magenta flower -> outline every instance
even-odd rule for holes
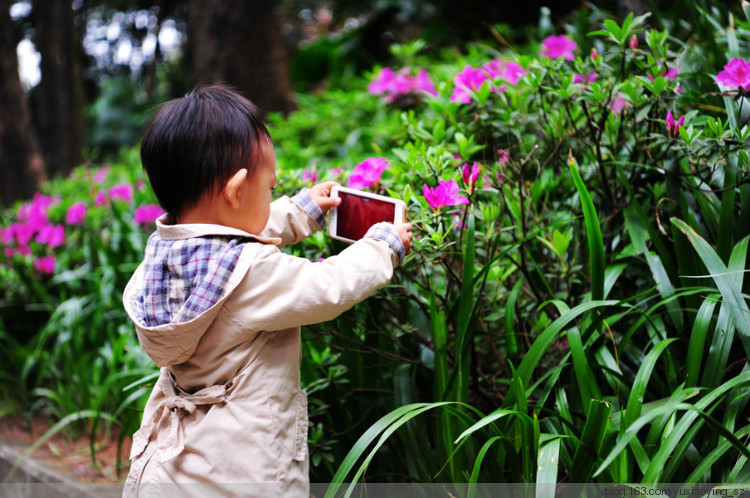
[[[661,76],[669,80],[670,81],[674,81],[674,79],[678,76],[679,72],[678,68],[671,67],[661,74]],[[653,82],[655,79],[651,74],[647,74],[647,77]]]
[[[480,89],[483,83],[489,79],[487,72],[482,69],[474,68],[468,65],[454,77],[453,82],[455,87],[450,98],[450,102],[459,102],[463,104],[467,104],[471,102],[472,94]]]
[[[412,79],[412,85],[415,91],[422,91],[433,95],[437,95],[437,92],[433,83],[429,75],[425,70],[420,68],[418,72],[417,76]]]
[[[669,134],[670,138],[675,139],[679,136],[679,130],[684,124],[685,115],[681,116],[676,122],[670,110],[668,112],[665,120],[668,134]]]
[[[582,83],[586,85],[596,80],[598,76],[596,73],[588,73],[584,75],[576,73],[574,73],[574,77],[573,82],[575,84],[580,84]]]
[[[101,190],[97,192],[97,193],[94,200],[94,206],[103,206],[108,205],[110,200],[109,196],[105,190]]]
[[[40,272],[46,274],[51,274],[54,272],[55,266],[56,261],[54,256],[44,256],[36,259],[33,264],[34,268]]]
[[[53,202],[52,197],[47,197],[37,193],[32,202],[22,204],[18,209],[17,213],[17,217],[20,222],[27,225],[32,232],[36,232],[48,223],[47,209]]]
[[[393,86],[393,82],[396,73],[394,73],[390,68],[386,67],[380,70],[375,80],[368,84],[368,91],[376,95],[380,95],[389,92]]]
[[[440,180],[437,187],[429,187],[426,183],[423,187],[423,195],[428,204],[435,210],[439,210],[441,207],[448,206],[468,204],[469,202],[467,197],[458,195],[459,189],[457,182],[453,180]]]
[[[144,204],[137,207],[134,214],[134,222],[137,224],[150,225],[164,213],[160,206],[152,204]]]
[[[497,151],[499,164],[505,164],[509,162],[510,158],[509,153],[509,149],[505,148],[507,149],[498,149]]]
[[[311,182],[313,185],[317,180],[317,171],[313,169],[312,173],[307,169],[305,169],[303,173],[303,182]]]
[[[330,176],[334,178],[337,178],[341,176],[343,172],[343,170],[341,166],[337,166],[339,167],[333,168],[330,171]]]
[[[717,74],[715,82],[731,88],[741,88],[744,90],[750,90],[750,62],[747,62],[740,58],[732,58],[724,67],[722,71]]]
[[[34,234],[37,230],[32,228],[31,226],[25,223],[14,223],[9,226],[9,230],[11,230],[16,240],[16,243],[20,246],[27,246],[31,240]]]
[[[618,114],[622,112],[627,106],[629,102],[626,97],[622,94],[617,94],[611,101],[608,106],[614,114]]]
[[[566,60],[573,60],[574,56],[573,52],[577,49],[577,43],[566,35],[562,34],[557,36],[553,35],[549,36],[542,41],[544,48],[541,52],[541,55],[554,59],[564,58]]]
[[[66,212],[66,216],[65,220],[66,224],[71,225],[77,225],[83,222],[87,213],[87,207],[85,203],[81,202],[78,202],[71,205]]]
[[[527,73],[521,66],[514,62],[505,60],[495,59],[481,67],[486,72],[491,79],[502,79],[512,85],[516,85],[521,77],[527,74]]]
[[[370,187],[380,182],[381,177],[384,170],[391,167],[386,158],[369,158],[359,164],[354,168],[353,172],[348,181],[347,188],[362,189]]]
[[[133,199],[133,186],[129,184],[120,184],[112,187],[109,191],[109,195],[112,200],[120,200],[126,202],[131,202]]]
[[[51,248],[55,248],[65,243],[65,233],[63,225],[46,225],[40,229],[36,237],[36,241],[41,244],[46,244]]]
[[[13,241],[14,237],[14,232],[12,226],[0,229],[0,239],[3,245],[9,245]]]
[[[381,69],[375,80],[368,85],[368,91],[376,95],[384,95],[387,102],[393,102],[400,96],[414,93],[425,92],[435,95],[437,94],[433,83],[428,73],[423,68],[418,68],[417,75],[413,77],[409,68],[403,68],[400,72],[396,73],[388,67]]]
[[[475,187],[477,181],[481,173],[482,169],[481,165],[476,162],[474,162],[470,171],[468,163],[464,163],[462,170],[462,177],[464,182],[467,186],[471,194]]]
[[[96,184],[102,184],[108,176],[109,172],[109,166],[105,165],[97,169],[94,175],[93,182]]]

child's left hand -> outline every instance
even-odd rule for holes
[[[329,208],[337,206],[341,203],[341,197],[331,198],[330,195],[331,191],[334,186],[339,185],[339,183],[334,181],[329,181],[315,185],[309,189],[309,193],[312,198],[325,214]]]

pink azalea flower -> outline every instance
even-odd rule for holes
[[[55,266],[56,261],[54,256],[44,256],[36,259],[33,264],[34,268],[40,272],[46,274],[51,274],[54,272]]]
[[[105,190],[101,190],[97,192],[97,193],[94,200],[94,206],[103,206],[108,205],[110,200],[109,196]]]
[[[468,204],[469,202],[467,197],[458,195],[459,189],[457,182],[453,180],[440,180],[437,187],[430,187],[425,183],[423,187],[423,195],[428,204],[435,210],[439,210],[441,207],[448,206]]]
[[[429,75],[425,70],[420,68],[416,77],[412,79],[412,85],[415,91],[422,91],[433,95],[437,95],[437,92],[433,83]]]
[[[498,162],[501,164],[505,164],[509,162],[509,149],[505,148],[507,149],[499,149],[497,150],[498,158]]]
[[[19,254],[26,256],[30,256],[31,254],[31,250],[29,246],[25,244],[21,244],[16,248],[16,252]]]
[[[381,177],[384,170],[391,167],[386,158],[369,158],[356,166],[355,167],[352,174],[349,179],[347,187],[355,189],[362,189],[370,187],[380,182]]]
[[[741,88],[744,90],[750,90],[750,62],[747,62],[740,58],[732,58],[724,67],[722,71],[717,74],[715,82],[731,88]]]
[[[630,38],[629,42],[629,46],[631,49],[635,49],[638,45],[638,41],[636,36],[634,35]]]
[[[105,165],[97,169],[95,173],[94,172],[94,177],[93,182],[96,184],[102,184],[108,176],[109,170],[109,166]]]
[[[670,110],[668,112],[665,120],[668,134],[669,134],[670,138],[675,139],[679,136],[679,130],[684,124],[685,115],[681,116],[676,122]]]
[[[121,184],[113,186],[109,191],[109,194],[112,200],[120,200],[126,202],[131,202],[133,199],[133,186],[129,184]]]
[[[152,204],[144,204],[137,207],[134,214],[134,222],[137,224],[150,225],[164,213],[160,206]]]
[[[0,240],[2,240],[3,245],[9,245],[13,241],[14,237],[14,232],[12,226],[0,229]]]
[[[9,227],[12,231],[18,245],[21,246],[27,246],[37,229],[32,229],[32,227],[25,223],[14,223]]]
[[[574,52],[577,48],[577,43],[566,35],[562,34],[557,36],[553,35],[549,36],[542,41],[544,48],[541,52],[541,55],[554,59],[564,58],[566,60],[574,60]]]
[[[336,178],[342,175],[343,171],[342,167],[338,166],[340,167],[332,168],[330,171],[330,176]]]
[[[71,225],[77,225],[83,222],[87,213],[87,207],[85,203],[81,202],[77,202],[70,206],[67,211],[65,220],[66,224]]]
[[[4,251],[6,258],[10,259],[11,258],[15,255],[15,249],[11,248],[5,248],[5,251]]]
[[[65,243],[65,236],[64,227],[61,225],[46,225],[37,233],[36,241],[41,244],[47,244],[51,248],[55,248]]]
[[[471,102],[472,94],[480,89],[483,83],[489,79],[487,72],[482,69],[474,68],[468,65],[454,77],[453,82],[455,87],[450,98],[450,102],[459,102],[463,104],[467,104]]]
[[[481,165],[476,162],[474,162],[470,170],[468,166],[468,163],[464,163],[462,170],[462,177],[464,182],[467,186],[470,193],[474,190],[477,181],[481,173],[482,169]]]
[[[481,67],[492,79],[496,79],[500,78],[512,85],[516,85],[521,77],[527,74],[527,73],[521,66],[514,62],[505,60],[495,59]]]
[[[629,102],[625,96],[621,94],[617,94],[612,100],[609,105],[609,109],[610,108],[614,114],[618,114],[622,112],[629,103]]]
[[[17,212],[17,217],[19,221],[27,225],[32,232],[36,232],[49,222],[48,221],[47,210],[51,203],[49,198],[35,195],[34,200],[29,203],[25,203],[20,206]]]
[[[378,95],[385,95],[386,101],[391,102],[395,101],[399,96],[413,93],[426,92],[435,95],[437,94],[434,85],[427,72],[423,69],[419,68],[416,76],[411,76],[409,68],[403,68],[400,72],[396,73],[389,68],[382,68],[375,80],[368,85],[368,92]]]
[[[680,71],[676,68],[671,67],[673,68],[669,68],[665,71],[660,75],[670,81],[674,81],[674,79],[678,76],[679,72]],[[653,82],[655,79],[651,74],[647,74],[647,77]]]
[[[388,92],[392,89],[394,79],[396,74],[390,68],[386,67],[380,70],[376,79],[367,86],[369,92],[378,95],[384,94]]]
[[[303,173],[303,182],[309,182],[313,184],[316,182],[317,178],[317,171],[313,169],[312,173],[307,169],[305,169]]]
[[[596,80],[598,76],[596,73],[588,73],[584,75],[576,73],[575,72],[573,82],[574,84],[578,84],[583,83],[587,85],[592,82]]]

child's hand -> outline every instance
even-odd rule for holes
[[[395,228],[404,246],[405,250],[405,254],[409,254],[412,248],[412,228],[410,223],[400,223],[394,224],[394,228]]]
[[[339,185],[338,182],[333,181],[329,181],[315,185],[308,190],[312,198],[325,214],[329,208],[337,206],[341,204],[341,197],[331,198],[330,195],[331,191],[334,186]]]

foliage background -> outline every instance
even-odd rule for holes
[[[335,484],[366,477],[368,481],[471,482],[747,482],[748,476],[747,420],[749,311],[745,297],[750,207],[747,174],[748,105],[743,91],[718,85],[715,76],[747,46],[749,24],[744,14],[702,4],[678,19],[666,11],[642,18],[618,18],[589,5],[557,26],[544,13],[526,43],[507,45],[509,27],[497,26],[498,36],[456,49],[427,50],[420,41],[392,47],[393,70],[427,68],[437,95],[409,92],[390,102],[365,90],[382,68],[338,80],[322,92],[298,95],[300,112],[269,116],[284,193],[294,193],[314,176],[346,181],[354,166],[371,157],[386,157],[391,165],[372,189],[406,200],[419,241],[390,286],[335,320],[305,329],[303,383],[310,396],[311,480]],[[139,208],[155,202],[140,172],[137,148],[124,148],[107,167],[77,169],[71,177],[42,185],[43,196],[0,213],[0,226],[28,221],[36,206],[46,217],[41,226],[65,225],[64,245],[34,238],[27,254],[19,253],[17,234],[4,238],[0,340],[8,354],[0,374],[3,412],[45,413],[60,421],[57,427],[92,436],[92,454],[97,434],[119,424],[125,437],[136,429],[154,373],[120,307],[122,288],[137,264],[152,224],[135,222]],[[458,74],[498,59],[518,63],[527,73],[515,83],[502,77],[471,87],[467,104],[451,101]],[[469,204],[432,207],[422,193],[442,181],[456,181]],[[539,55],[545,36],[565,33],[578,44],[572,61]],[[316,260],[342,248],[321,233],[288,251]],[[66,223],[67,210],[78,201],[89,207],[83,223]],[[483,169],[476,185],[462,175],[462,167],[477,162]],[[667,128],[667,112],[685,117],[682,126]],[[56,258],[52,273],[36,262],[49,255]],[[597,74],[595,82],[577,82],[575,75]]]

